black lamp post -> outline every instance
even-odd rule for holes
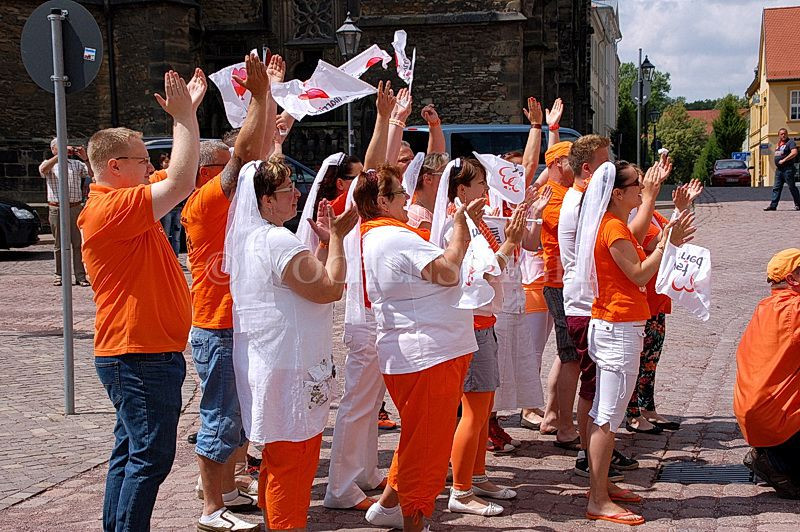
[[[657,163],[658,157],[658,152],[657,125],[661,115],[661,111],[655,109],[649,112],[649,121],[653,124],[654,130],[652,147],[653,153],[653,164]]]
[[[642,109],[644,101],[649,94],[645,95],[645,81],[650,82],[653,80],[655,72],[655,66],[651,63],[647,57],[642,62],[642,50],[639,48],[639,62],[637,76],[638,90],[637,113],[637,163],[641,168],[642,162],[641,152],[642,142],[641,130],[642,122]]]
[[[345,61],[353,57],[357,54],[361,38],[362,32],[353,22],[348,11],[345,21],[342,26],[336,30],[336,37],[339,50]],[[348,155],[352,155],[355,148],[355,137],[352,125],[352,109],[350,101],[347,105],[348,148]]]

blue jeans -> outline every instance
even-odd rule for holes
[[[181,233],[182,229],[181,220],[182,204],[171,210],[160,220],[167,237],[168,241],[172,247],[176,255],[179,255],[180,251]]]
[[[793,165],[791,165],[785,169],[777,169],[775,175],[775,184],[772,193],[771,207],[776,208],[780,199],[784,183],[788,185],[791,194],[795,204],[795,206],[800,207],[800,193],[795,183],[795,169]]]
[[[175,457],[178,421],[182,404],[181,389],[186,373],[186,365],[182,353],[168,352],[151,354],[129,354],[106,357],[95,357],[96,372],[116,410],[115,443],[111,455],[106,482],[103,515],[103,528],[105,532],[137,532],[150,530],[150,520],[159,487],[170,471]]]
[[[226,463],[233,452],[245,443],[246,437],[242,425],[241,411],[237,393],[233,363],[233,329],[206,329],[192,326],[189,337],[194,365],[201,381],[202,395],[199,408],[202,424],[197,436],[196,453],[218,463]]]

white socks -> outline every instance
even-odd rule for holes
[[[207,515],[202,515],[198,521],[202,524],[209,524],[221,516],[222,513],[226,511],[226,507],[222,507],[210,515],[206,516]]]

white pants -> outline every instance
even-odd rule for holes
[[[366,498],[364,491],[373,489],[383,480],[384,475],[378,467],[378,431],[377,418],[385,393],[385,385],[379,369],[376,347],[376,326],[372,312],[367,310],[367,324],[356,326],[345,324],[344,342],[348,349],[344,370],[344,393],[339,404],[334,430],[330,459],[329,479],[323,505],[329,508],[351,508]]]
[[[609,322],[597,319],[592,319],[589,326],[588,337],[588,348],[590,356],[597,366],[596,391],[592,407],[589,416],[597,426],[602,426],[608,423],[611,432],[617,432],[624,418],[627,406],[636,384],[645,331],[645,322]]]
[[[510,410],[521,408],[542,408],[544,404],[542,385],[540,377],[542,354],[553,324],[548,312],[513,314],[500,312],[497,316],[495,331],[498,341],[498,362],[500,378],[500,385],[495,394],[493,411]]]

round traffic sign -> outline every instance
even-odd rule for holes
[[[49,92],[54,92],[53,73],[53,56],[51,23],[47,16],[54,12],[66,11],[66,15],[62,22],[62,31],[64,74],[67,78],[65,93],[73,93],[82,90],[94,80],[102,64],[103,50],[102,35],[96,21],[88,10],[72,0],[50,0],[40,5],[28,18],[23,29],[21,41],[21,54],[23,63],[29,75],[36,84]]]

